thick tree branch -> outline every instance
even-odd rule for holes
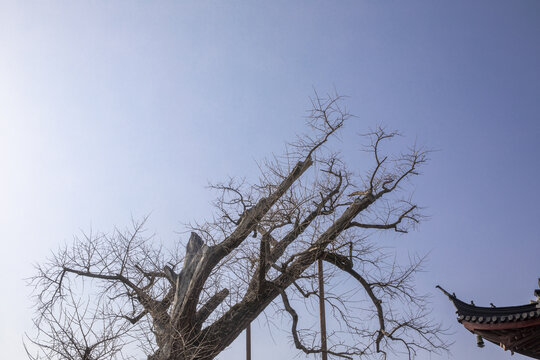
[[[209,316],[224,300],[229,294],[229,289],[223,289],[217,293],[210,298],[201,308],[197,313],[196,318],[196,323],[200,329],[200,327]]]

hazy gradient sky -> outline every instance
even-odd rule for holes
[[[418,290],[433,293],[433,314],[454,332],[447,338],[454,343],[448,356],[421,354],[418,359],[508,359],[511,355],[492,345],[477,349],[474,337],[456,323],[453,306],[433,288],[439,283],[466,301],[474,298],[476,305],[517,305],[530,301],[540,273],[540,237],[538,233],[540,159],[540,1],[526,1],[218,1],[148,2],[138,1],[0,1],[0,285],[0,348],[4,359],[23,359],[22,334],[32,328],[29,292],[22,279],[33,274],[32,263],[43,261],[49,252],[89,227],[107,231],[151,212],[149,227],[164,241],[175,241],[183,229],[182,223],[210,216],[208,181],[224,179],[227,175],[257,176],[256,161],[272,153],[280,153],[285,142],[301,131],[313,88],[323,93],[334,89],[349,96],[346,106],[358,117],[348,125],[343,145],[346,156],[353,159],[361,144],[352,135],[381,123],[401,130],[411,142],[416,140],[438,150],[416,184],[415,197],[431,217],[415,232],[395,238],[394,245],[413,254],[430,252],[425,272],[418,277]],[[291,358],[297,353],[280,333],[272,343],[263,325],[254,325],[254,359]],[[219,358],[226,360],[243,358],[243,337]]]

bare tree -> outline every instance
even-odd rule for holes
[[[25,344],[28,357],[33,360],[48,359],[88,360],[103,359],[129,359],[123,356],[120,352],[127,342],[123,338],[129,327],[117,317],[103,316],[102,307],[100,303],[100,299],[96,299],[95,305],[88,301],[84,301],[82,297],[75,296],[71,288],[67,288],[64,292],[65,296],[53,306],[44,307],[38,318],[34,322],[38,335],[35,339],[28,337],[28,341],[37,347],[37,353],[33,355]]]
[[[340,96],[316,97],[307,120],[311,133],[300,137],[287,147],[286,156],[274,158],[262,164],[259,182],[250,185],[244,180],[232,179],[210,186],[219,193],[215,202],[215,217],[210,221],[188,225],[191,235],[183,252],[180,246],[168,252],[143,231],[145,220],[133,223],[130,229],[109,234],[87,234],[55,253],[49,262],[38,267],[38,273],[31,281],[36,289],[37,326],[41,333],[33,341],[47,358],[91,359],[118,358],[133,342],[153,360],[213,359],[236,339],[249,324],[261,314],[281,315],[290,322],[291,335],[295,347],[306,354],[317,354],[323,351],[318,344],[316,327],[301,327],[301,317],[306,314],[295,310],[318,300],[316,262],[321,259],[329,264],[324,281],[331,286],[325,298],[331,317],[327,353],[332,358],[386,358],[387,354],[404,352],[412,359],[418,350],[435,351],[446,348],[439,326],[427,319],[425,297],[417,295],[411,281],[421,262],[419,258],[402,267],[370,240],[370,233],[386,230],[405,233],[423,218],[407,191],[407,184],[428,160],[428,151],[415,147],[395,156],[385,154],[382,147],[399,134],[379,127],[364,136],[373,162],[364,173],[354,173],[332,149],[331,143],[351,116],[341,106]],[[93,296],[99,306],[89,311],[73,296]],[[346,276],[355,282],[353,289],[340,287]],[[98,323],[110,330],[99,332],[93,328]],[[81,342],[91,333],[92,341]]]

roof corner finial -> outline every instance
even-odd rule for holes
[[[439,285],[436,285],[436,289],[437,288],[447,296],[451,299],[455,299],[456,298],[455,293],[450,294],[449,292],[448,292],[443,288]]]
[[[540,289],[536,289],[534,292],[534,296],[536,297],[536,302],[540,302]]]

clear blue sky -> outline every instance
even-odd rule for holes
[[[283,143],[302,130],[302,120],[314,87],[322,93],[335,89],[349,96],[347,106],[357,117],[346,130],[350,135],[380,123],[402,130],[408,137],[438,150],[416,186],[415,197],[432,217],[415,232],[395,238],[395,245],[414,253],[430,253],[426,271],[418,277],[418,288],[433,294],[433,314],[453,330],[451,356],[421,355],[418,359],[507,359],[511,355],[490,344],[478,350],[473,336],[456,323],[453,306],[434,288],[437,283],[478,305],[516,305],[528,302],[540,274],[538,220],[540,213],[540,3],[536,1],[270,1],[264,2],[230,1],[151,2],[135,1],[5,1],[0,1],[0,282],[0,346],[3,358],[23,359],[22,333],[31,328],[30,294],[22,279],[33,274],[32,264],[43,260],[49,252],[85,228],[106,230],[152,212],[149,228],[165,241],[176,240],[184,222],[209,217],[211,195],[205,187],[209,181],[232,175],[254,177],[258,172],[255,161],[282,150]],[[254,326],[254,359],[291,358],[296,353],[280,333],[272,344],[264,327]],[[235,359],[243,357],[243,338],[220,358]],[[359,143],[344,143],[346,156],[353,157]]]

